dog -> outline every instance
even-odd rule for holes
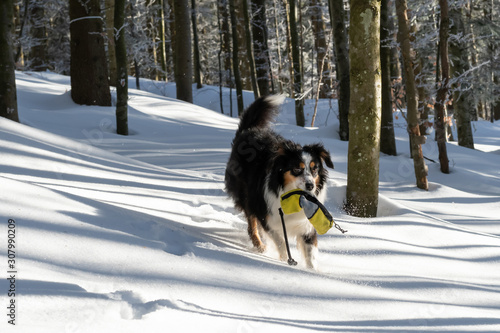
[[[267,248],[261,238],[261,234],[267,234],[277,247],[281,260],[287,261],[287,254],[281,220],[279,213],[281,195],[293,189],[301,189],[315,196],[323,203],[326,196],[326,184],[328,177],[328,172],[324,165],[333,169],[333,163],[329,152],[319,143],[302,146],[281,136],[271,129],[270,125],[276,116],[283,99],[279,96],[267,96],[257,100],[241,114],[239,126],[232,143],[232,149],[225,172],[225,186],[227,194],[233,199],[236,208],[244,213],[248,223],[248,234],[253,245],[261,254]],[[298,247],[304,256],[308,268],[316,269],[318,248],[317,241],[317,232],[302,211],[284,216],[288,235],[296,238]]]

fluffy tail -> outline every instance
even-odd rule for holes
[[[278,113],[279,106],[280,106],[284,99],[284,97],[280,95],[274,95],[263,97],[258,99],[253,103],[242,113],[238,130],[236,134],[237,135],[245,130],[252,128],[263,128],[267,127],[269,123],[275,118]]]

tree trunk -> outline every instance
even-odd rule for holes
[[[457,124],[458,145],[474,149],[474,144],[471,123],[471,113],[472,105],[466,88],[469,86],[467,82],[456,82],[452,85],[454,89],[453,96],[454,113]],[[459,34],[463,33],[465,28],[463,22],[461,7],[455,6],[450,13],[453,24],[450,30],[450,34],[455,38],[450,38],[450,54],[453,58],[453,62],[451,68],[451,76],[457,78],[464,72],[469,69],[468,54],[467,46],[460,39]]]
[[[175,68],[177,63],[176,44],[176,26],[175,19],[174,0],[167,0],[168,7],[170,8],[169,15],[169,21],[168,23],[170,35],[170,45],[169,43],[171,54],[171,68],[170,73],[173,73],[173,81],[175,81],[175,76],[176,70]]]
[[[159,35],[159,39],[160,43],[157,50],[158,52],[161,69],[160,79],[163,81],[168,81],[167,74],[167,66],[166,43],[166,37],[165,14],[165,4],[164,0],[159,0],[159,4],[158,15],[159,19],[158,21],[157,28]]]
[[[325,31],[326,29],[323,15],[322,6],[319,0],[310,0],[310,5],[312,25],[315,43],[315,47],[317,54],[317,71],[320,78],[318,88],[319,86],[319,98],[331,98],[333,86],[332,81],[330,61],[327,60],[328,52],[328,45]]]
[[[191,9],[187,0],[175,0],[174,5],[176,40],[175,45],[176,61],[175,70],[176,68],[175,77],[177,90],[176,95],[177,99],[192,103],[193,102],[192,87],[192,78],[193,68],[192,63],[190,13]]]
[[[418,107],[417,94],[415,82],[413,62],[411,56],[410,33],[408,13],[406,0],[396,0],[396,9],[397,13],[399,30],[398,37],[401,48],[403,59],[403,65],[406,84],[407,112],[408,129],[410,141],[411,156],[414,162],[414,168],[416,179],[417,188],[428,190],[427,171],[421,147],[421,144],[425,143],[425,136],[421,136],[419,127],[418,116]]]
[[[136,85],[136,89],[139,90],[141,89],[140,86],[141,69],[137,59],[138,56],[135,53],[133,58],[134,58],[133,62],[134,70]],[[131,4],[130,6],[130,10],[131,20],[130,19],[131,25],[131,29],[130,27],[132,37],[133,39],[137,38],[136,35],[135,17],[136,7]],[[114,40],[114,36],[113,34],[113,38]]]
[[[278,68],[277,83],[279,88],[279,92],[282,94],[284,93],[285,85],[282,78],[283,65],[281,49],[279,22],[279,18],[278,11],[279,9],[277,0],[273,0],[274,14],[274,24],[277,48],[277,62]],[[288,19],[286,14],[284,18],[285,22],[285,26],[288,27]],[[288,43],[284,44],[288,46]]]
[[[231,37],[229,21],[229,15],[227,7],[227,0],[218,0],[218,4],[219,12],[221,17],[219,21],[220,23],[221,44],[223,60],[223,65],[224,70],[223,74],[222,84],[226,86],[232,86],[231,75]]]
[[[12,32],[13,22],[13,4],[12,0],[4,0],[0,2],[0,116],[14,121],[19,122],[18,114],[17,99],[15,76],[15,70]]]
[[[223,37],[222,26],[221,21],[222,21],[220,0],[217,0],[217,5],[216,9],[217,13],[217,19],[218,27],[219,39],[218,62],[218,67],[219,73],[218,71],[219,79],[219,89],[220,109],[222,114],[224,114],[223,99],[223,82],[224,74],[222,68],[223,41]]]
[[[381,140],[380,147],[380,151],[386,154],[395,156],[397,155],[394,130],[393,111],[392,92],[391,71],[390,67],[391,51],[389,41],[391,37],[389,31],[389,23],[388,0],[381,0],[381,25],[380,30],[381,46],[380,50],[381,66],[382,98]]]
[[[71,45],[71,61],[70,65],[71,79],[71,96],[74,102],[78,104],[90,105],[111,106],[111,98],[108,79],[107,57],[106,57],[103,33],[104,33],[99,0],[89,0],[84,4],[78,0],[70,0],[69,4]]]
[[[193,40],[194,46],[193,44],[194,60],[194,75],[195,81],[197,85],[197,89],[201,89],[203,87],[202,82],[200,55],[199,46],[197,26],[197,19],[196,4],[195,0],[191,0],[192,12],[191,19],[192,17],[193,36]]]
[[[29,6],[29,0],[24,0],[23,3],[24,11],[23,18],[19,17],[18,20],[19,18],[20,23],[15,22],[14,26],[19,25],[19,35],[17,36],[18,42],[12,46],[16,49],[14,59],[14,63],[18,63],[23,57],[23,53],[22,46],[20,41],[21,39],[24,35],[24,27],[28,18]],[[18,9],[16,9],[14,17],[16,21],[16,17],[19,15],[20,9],[19,7]]]
[[[242,82],[242,89],[247,90],[253,90],[251,78],[251,72],[250,65],[248,59],[248,55],[251,50],[248,51],[246,41],[247,27],[244,22],[245,22],[244,14],[245,12],[243,8],[244,2],[249,0],[227,0],[229,1],[233,1],[235,10],[234,10],[237,33],[236,37],[238,38],[238,59],[241,82]]]
[[[240,115],[244,112],[243,91],[242,82],[240,73],[239,60],[239,52],[237,30],[237,21],[236,17],[234,0],[229,0],[229,7],[232,33],[233,49],[233,67],[235,80],[237,99],[238,110],[238,114]]]
[[[301,46],[299,42],[299,37],[297,23],[297,15],[296,0],[290,0],[290,20],[289,18],[291,41],[291,48],[293,63],[293,96],[295,100],[295,104],[296,124],[299,126],[305,126],[304,107],[303,85],[302,80],[302,65],[300,51]]]
[[[141,72],[140,71],[140,67],[136,58],[134,58],[134,68],[135,74],[136,88],[137,90],[141,90],[140,83]]]
[[[36,1],[31,3],[30,8],[31,33],[32,39],[32,44],[29,52],[30,68],[34,71],[45,71],[47,68],[47,34],[45,20],[45,13],[44,4],[38,1]]]
[[[499,60],[495,60],[496,54],[497,42],[495,42],[495,38],[491,36],[487,45],[487,59],[489,60],[489,64],[487,68],[487,78],[486,93],[490,101],[484,107],[485,119],[493,123],[494,121],[494,106],[500,99],[498,96],[492,98],[488,96],[494,95],[493,88],[496,84],[495,80],[496,76],[496,68],[495,64]],[[493,23],[494,7],[494,0],[483,0],[483,8],[484,20],[487,22]]]
[[[337,64],[336,69],[339,82],[339,92],[338,96],[339,114],[339,134],[342,141],[349,141],[349,130],[350,86],[350,68],[348,48],[348,41],[344,19],[344,9],[343,0],[329,0],[330,12],[335,48],[335,52]]]
[[[105,0],[106,25],[107,41],[108,50],[109,82],[110,86],[115,86],[117,81],[117,69],[115,49],[115,35],[114,31],[115,27],[114,23],[115,9],[115,0]]]
[[[294,70],[293,66],[292,45],[291,38],[290,9],[290,5],[289,1],[284,1],[285,10],[286,24],[286,30],[287,34],[286,39],[286,52],[288,63],[288,67],[289,73],[288,77],[285,77],[285,83],[289,83],[290,96],[293,98],[294,94]]]
[[[155,13],[151,10],[148,18],[147,19],[149,22],[146,23],[147,28],[146,33],[149,39],[148,46],[148,57],[151,59],[152,65],[148,66],[149,77],[150,79],[158,81],[162,76],[158,68],[162,66],[158,62],[158,45],[157,40],[162,37],[158,35],[158,31],[156,21],[156,17]],[[146,7],[154,7],[157,0],[146,0]]]
[[[392,82],[401,78],[402,76],[401,70],[400,53],[398,50],[398,47],[393,45],[391,48],[391,54],[390,52],[391,62],[390,68],[391,70],[391,78]],[[392,17],[392,15],[390,15],[388,20],[389,30],[393,32],[392,39],[397,40],[397,30],[395,26],[395,21]],[[389,5],[390,9],[394,5],[394,1],[390,0]],[[396,96],[393,97],[396,98]],[[392,14],[392,9],[391,12]]]
[[[380,20],[380,2],[376,0],[351,0],[349,41],[350,45],[349,55],[350,63],[351,87],[349,117],[349,127],[348,170],[346,200],[346,209],[350,214],[361,217],[373,217],[377,216],[379,169],[379,155],[381,115]]]
[[[415,79],[417,88],[418,100],[419,127],[420,135],[427,135],[427,129],[429,126],[429,113],[430,109],[429,104],[429,94],[425,84],[423,75],[422,71],[424,64],[424,60],[417,54],[417,58],[416,62],[417,64],[414,69]]]
[[[448,4],[447,0],[439,0],[441,12],[440,17],[439,42],[439,53],[441,64],[441,82],[437,92],[436,100],[435,104],[436,118],[435,124],[436,128],[436,137],[439,154],[440,168],[442,172],[448,174],[449,172],[449,161],[447,155],[445,121],[445,110],[447,99],[449,79],[448,45],[448,33],[449,25]]]
[[[163,10],[165,18],[165,22],[164,26],[165,32],[165,52],[166,60],[165,58],[166,72],[165,78],[166,82],[174,81],[173,74],[174,76],[173,63],[174,65],[173,44],[173,38],[174,33],[172,29],[173,29],[173,8],[168,0],[163,0],[163,6],[164,4]]]
[[[128,104],[128,74],[127,70],[128,68],[127,53],[125,37],[126,34],[124,21],[125,21],[125,0],[115,0],[114,26],[115,32],[115,48],[117,71],[117,77],[116,88],[117,96],[116,113],[117,133],[121,135],[128,135],[128,110],[127,112]]]
[[[265,0],[251,0],[251,8],[253,20],[252,26],[253,42],[254,54],[257,78],[257,83],[260,96],[265,96],[269,94],[271,69],[270,63],[268,43],[268,37]]]
[[[494,38],[489,37],[488,50],[490,63],[489,67],[491,72],[491,76],[492,82],[491,87],[497,87],[498,90],[500,79],[499,81],[498,60],[498,37]],[[500,94],[497,93],[495,97],[493,97],[490,107],[490,121],[492,122],[500,120]],[[493,26],[495,25],[493,17],[495,8],[495,4],[497,4],[496,9],[496,13],[498,16],[498,2],[495,3],[493,0],[489,0],[485,5],[484,14],[486,18],[491,24]]]
[[[467,20],[467,24],[465,33],[471,35],[471,40],[469,46],[470,53],[471,57],[470,59],[472,67],[476,67],[479,62],[479,54],[477,45],[478,43],[476,34],[477,34],[474,24],[472,20],[472,6],[468,6]],[[476,122],[483,111],[483,103],[482,99],[475,102],[475,107],[474,111],[472,115],[472,120]]]
[[[242,0],[243,8],[242,8],[245,27],[245,41],[247,58],[246,60],[250,66],[250,71],[249,73],[254,94],[254,98],[258,99],[260,95],[259,89],[257,83],[257,76],[255,64],[254,52],[252,42],[251,30],[251,25],[249,15],[248,0]]]

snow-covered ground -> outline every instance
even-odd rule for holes
[[[438,165],[429,161],[429,192],[416,189],[412,162],[408,153],[408,139],[400,116],[396,130],[398,157],[381,156],[379,218],[364,219],[348,216],[341,210],[346,189],[347,143],[338,140],[336,106],[322,100],[315,128],[299,128],[293,125],[293,101],[285,104],[275,129],[300,143],[322,141],[332,154],[335,167],[330,173],[327,205],[336,221],[349,232],[344,235],[333,229],[319,239],[319,272],[307,270],[294,246],[291,253],[300,265],[294,268],[278,260],[273,249],[262,255],[252,251],[243,217],[233,207],[223,190],[224,171],[238,119],[220,114],[217,86],[194,90],[196,106],[174,100],[174,86],[143,81],[142,86],[150,92],[130,89],[129,114],[130,137],[115,135],[114,107],[77,106],[70,99],[69,78],[49,73],[16,73],[20,124],[0,118],[0,288],[0,332],[294,332],[317,331],[359,332],[499,332],[500,324],[500,124],[474,122],[476,151],[448,144],[451,174],[441,174]],[[424,148],[424,156],[438,161],[436,144],[430,138]],[[15,307],[15,326],[8,323],[13,303]],[[245,103],[250,105],[252,97],[246,93]],[[306,118],[311,119],[311,101]],[[9,236],[12,245],[9,259]]]

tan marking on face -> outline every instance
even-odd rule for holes
[[[305,164],[302,162],[299,164],[300,168],[305,169]]]
[[[314,181],[317,187],[318,185],[319,187],[320,181],[319,173],[314,177]]]
[[[295,182],[296,178],[291,172],[292,171],[287,171],[283,174],[284,184],[285,187],[290,184],[294,182]]]
[[[314,161],[311,161],[309,167],[310,165],[310,169],[313,170],[316,165]]]

